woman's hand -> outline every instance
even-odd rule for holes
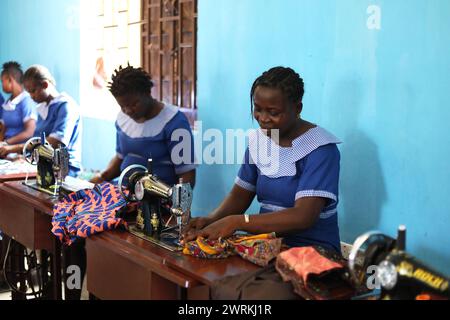
[[[194,240],[199,237],[201,237],[212,240],[216,240],[220,238],[226,238],[234,234],[239,227],[239,222],[242,217],[238,215],[231,215],[212,223],[205,227],[200,230],[197,229],[196,231],[188,233],[186,237],[184,238],[184,242],[188,242]]]
[[[188,224],[184,227],[183,234],[183,242],[188,242],[194,239],[194,235],[199,231],[205,227],[213,222],[211,218],[209,217],[200,217],[198,218],[194,218],[190,220]]]
[[[5,146],[0,147],[0,158],[4,158],[9,154],[14,152],[14,146],[5,145]]]
[[[89,182],[95,184],[100,184],[104,182],[104,180],[101,175],[102,174],[96,174],[95,176],[91,178]]]

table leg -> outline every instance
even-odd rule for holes
[[[62,250],[60,240],[55,237],[53,241],[53,247],[52,266],[52,270],[51,274],[53,289],[53,296],[54,300],[62,300],[62,283],[61,266],[62,268],[61,258]]]

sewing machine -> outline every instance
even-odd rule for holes
[[[182,226],[187,223],[190,217],[190,210],[192,202],[192,189],[190,185],[182,182],[171,187],[167,185],[152,173],[152,161],[150,158],[146,169],[144,166],[136,165],[130,166],[123,171],[119,179],[119,191],[128,202],[134,202],[138,204],[136,223],[129,228],[131,233],[141,238],[154,243],[171,251],[177,251],[181,250],[180,242],[182,231]],[[167,221],[163,221],[166,216]],[[174,225],[174,217],[176,221]]]
[[[37,166],[37,174],[36,181],[30,182],[27,175],[26,179],[24,183],[28,186],[56,197],[59,193],[62,185],[69,173],[69,156],[68,149],[61,143],[58,148],[54,149],[46,140],[45,132],[43,133],[40,138],[36,137],[32,138],[25,143],[23,150],[23,155],[26,161],[31,164]]]
[[[349,266],[350,272],[355,282],[360,285],[364,285],[377,284],[381,290],[381,299],[386,300],[438,299],[446,300],[450,299],[450,290],[449,285],[450,279],[426,265],[405,251],[406,243],[406,227],[400,226],[398,232],[397,240],[392,238],[379,232],[369,232],[357,238],[350,253],[349,260]],[[368,277],[369,276],[367,275],[376,272]]]

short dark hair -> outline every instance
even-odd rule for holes
[[[252,87],[250,96],[251,102],[251,110],[253,115],[253,100],[256,88],[260,86],[271,88],[280,89],[289,101],[293,103],[301,103],[304,95],[304,82],[300,75],[292,69],[287,67],[280,67],[275,67],[265,72],[255,80]]]
[[[151,77],[144,69],[140,68],[135,68],[129,65],[124,68],[120,65],[119,69],[114,71],[111,82],[109,82],[109,89],[113,96],[116,97],[123,96],[127,94],[134,93],[150,94],[152,89],[154,85],[152,81]]]
[[[8,75],[14,79],[17,83],[22,84],[23,82],[23,71],[21,66],[18,62],[14,61],[10,61],[3,64],[3,69],[1,73],[2,76],[7,75]]]
[[[56,82],[54,78],[51,74],[49,70],[45,67],[41,65],[33,65],[26,71],[23,77],[24,82],[28,80],[30,80],[34,82],[43,83],[41,82],[47,81],[56,86]]]

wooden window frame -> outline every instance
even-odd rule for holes
[[[151,75],[155,85],[152,91],[152,96],[156,99],[180,107],[187,114],[191,123],[196,120],[197,100],[197,16],[198,0],[141,0],[142,16],[142,54],[141,59],[143,68]]]

